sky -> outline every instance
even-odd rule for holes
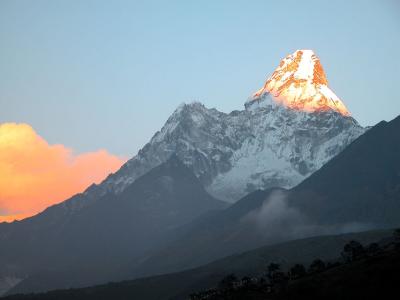
[[[389,120],[400,114],[400,100],[398,94],[400,63],[400,2],[395,0],[363,1],[84,1],[39,1],[0,0],[0,123],[9,122],[28,123],[50,143],[62,143],[80,152],[103,148],[119,156],[131,157],[159,130],[171,113],[182,102],[201,101],[208,107],[213,107],[226,112],[242,108],[248,96],[261,87],[282,58],[298,49],[313,49],[320,58],[331,88],[344,102],[357,120],[363,125],[372,125],[382,120]]]
[[[60,148],[60,164],[74,177],[73,163],[81,157],[90,157],[82,164],[90,169],[91,155],[104,155],[104,166],[96,175],[97,180],[137,153],[182,102],[198,101],[225,112],[242,109],[247,98],[262,86],[282,58],[298,49],[313,49],[319,57],[325,70],[330,87],[346,105],[354,117],[364,126],[373,125],[382,120],[391,120],[400,113],[400,100],[398,94],[400,82],[400,2],[395,0],[357,1],[164,1],[82,1],[0,0],[0,124],[13,129],[14,137],[30,137],[34,146],[44,143],[46,149]],[[1,163],[11,169],[13,159],[9,157],[9,139],[3,138],[4,154]],[[13,146],[30,145],[23,139],[17,141],[13,138]],[[51,169],[51,176],[58,178],[64,171]],[[36,158],[40,161],[46,156],[40,155]],[[6,182],[4,173],[0,180]],[[0,217],[2,208],[0,195]]]

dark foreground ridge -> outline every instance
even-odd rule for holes
[[[345,283],[350,282],[345,278],[353,276],[363,284],[364,277],[357,274],[364,272],[378,272],[376,276],[393,276],[393,272],[400,267],[400,255],[386,245],[392,245],[393,241],[390,237],[393,231],[375,231],[362,233],[311,238],[265,247],[223,259],[202,267],[182,272],[127,281],[85,288],[53,291],[39,294],[15,295],[3,298],[6,300],[37,300],[92,299],[101,300],[110,299],[114,300],[137,299],[145,300],[180,299],[232,299],[282,299],[276,297],[285,297],[304,290],[305,295],[309,296],[315,285],[325,285],[329,288],[342,288],[342,278]],[[287,281],[288,285],[284,285],[284,289],[269,285],[267,273],[275,261],[279,267],[279,271],[275,274],[290,274],[291,278],[296,280]],[[355,238],[364,244],[363,248],[366,255],[353,255],[350,250],[349,262],[345,264],[340,255],[341,251]],[[296,276],[290,268],[298,263],[305,266],[308,270],[307,276],[301,275],[301,269]],[[236,280],[226,280],[228,273],[234,273],[237,278],[242,278],[238,284]],[[314,263],[321,257],[326,267],[322,268]],[[382,241],[376,245],[379,251],[367,246],[378,240]],[[379,288],[381,283],[377,281],[375,288]],[[291,296],[291,299],[304,299]],[[307,256],[306,260],[298,259]]]
[[[232,273],[221,280],[217,287],[191,294],[189,299],[194,300],[206,299],[211,300],[222,300],[251,299],[255,300],[268,299],[280,299],[284,300],[294,299],[298,300],[321,299],[386,299],[386,295],[394,295],[398,289],[400,279],[397,275],[400,265],[400,230],[396,229],[394,233],[394,239],[387,243],[372,243],[365,247],[356,241],[351,241],[345,245],[341,254],[341,258],[327,263],[319,259],[314,260],[307,268],[301,264],[295,264],[286,272],[282,271],[279,264],[271,263],[263,274],[253,277],[244,277],[240,280]]]
[[[263,300],[268,299],[285,300],[290,299],[294,300],[327,299],[391,299],[385,296],[398,294],[398,287],[400,283],[400,278],[397,273],[400,268],[400,252],[390,251],[377,256],[326,269],[325,271],[311,275],[307,275],[303,278],[290,282],[284,290],[276,293],[272,292],[267,284],[254,283],[250,280],[245,278],[241,280],[241,287],[227,291],[218,295],[202,296],[192,295],[192,299],[225,300]]]

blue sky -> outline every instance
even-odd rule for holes
[[[81,152],[104,148],[118,155],[131,156],[148,141],[180,103],[196,100],[226,112],[242,108],[247,97],[261,86],[283,57],[297,49],[313,49],[320,58],[332,90],[342,99],[357,120],[363,125],[372,125],[383,119],[389,120],[400,114],[400,58],[400,2],[395,0],[367,1],[97,1],[15,1],[0,0],[0,122],[23,122],[29,124],[50,143],[62,143]]]

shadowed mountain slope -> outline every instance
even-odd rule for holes
[[[133,274],[141,276],[146,275],[167,273],[195,267],[221,257],[276,242],[310,236],[368,230],[369,229],[395,227],[400,224],[400,134],[400,116],[390,122],[382,122],[370,129],[324,166],[292,190],[274,189],[253,192],[230,207],[206,218],[195,222],[184,236],[146,259],[138,266],[132,267]]]
[[[63,203],[49,208],[39,215],[22,221],[9,224],[0,224],[0,274],[28,280],[37,274],[53,272],[74,274],[72,280],[80,286],[105,280],[112,269],[118,269],[121,265],[142,255],[151,248],[161,245],[174,237],[174,229],[190,221],[208,211],[222,208],[226,206],[224,202],[215,199],[207,193],[193,173],[178,160],[176,156],[172,156],[169,160],[138,179],[119,195],[107,194],[93,203],[75,211],[73,204],[76,198],[85,199],[85,195],[78,195]],[[73,272],[73,270],[85,270],[84,272]],[[69,287],[67,283],[62,287]],[[56,288],[49,285],[47,288]]]
[[[292,190],[289,197],[291,205],[299,209],[310,219],[314,222],[331,226],[348,223],[359,226],[378,227],[392,227],[400,225],[400,116],[389,122],[382,121],[352,143],[342,152],[319,170]]]
[[[280,244],[264,247],[240,254],[224,258],[198,268],[178,273],[169,274],[110,284],[79,289],[53,291],[45,294],[29,295],[17,295],[4,298],[10,300],[20,299],[25,300],[46,300],[83,299],[88,300],[92,299],[101,300],[110,299],[117,300],[130,299],[153,300],[176,299],[186,299],[190,293],[216,286],[221,279],[228,274],[235,273],[238,277],[257,275],[265,271],[269,263],[276,262],[281,263],[283,270],[296,263],[308,264],[316,258],[320,258],[327,261],[337,258],[344,245],[351,240],[355,239],[365,244],[377,241],[391,236],[392,231],[377,231],[331,236],[324,236],[292,241]]]

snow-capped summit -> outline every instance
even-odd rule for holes
[[[223,200],[234,201],[254,190],[278,186],[288,188],[292,187],[317,170],[365,131],[350,115],[344,105],[327,86],[327,81],[320,62],[311,50],[300,50],[285,58],[267,81],[266,85],[246,102],[244,110],[227,113],[207,108],[199,102],[180,105],[170,117],[165,124],[139,152],[136,156],[131,159],[116,173],[108,177],[103,183],[86,191],[87,195],[97,195],[109,192],[119,193],[139,177],[166,160],[174,154],[193,171],[211,194]]]
[[[328,86],[328,82],[321,63],[319,59],[312,50],[297,50],[292,54],[283,59],[261,89],[257,91],[249,101],[258,100],[263,94],[268,93],[272,95],[272,98],[275,102],[293,109],[302,110],[309,112],[334,110],[348,117],[350,113],[342,102]]]

